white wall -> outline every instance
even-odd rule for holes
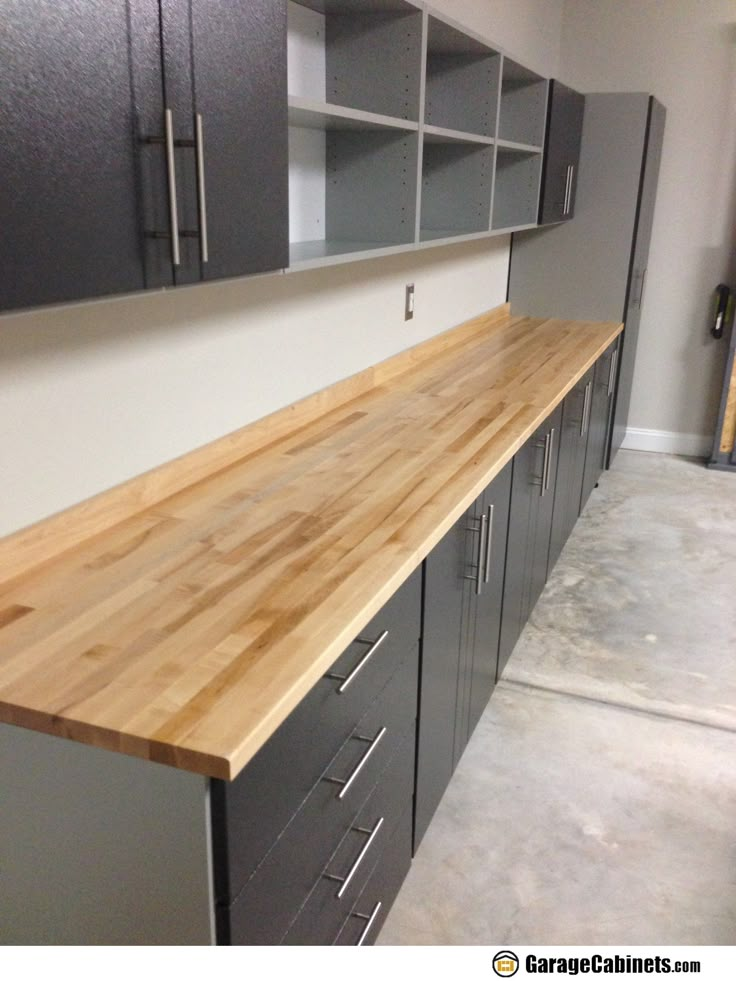
[[[649,91],[665,104],[668,114],[629,425],[638,429],[701,435],[701,440],[677,440],[671,445],[710,447],[727,344],[713,341],[708,334],[711,298],[720,281],[736,284],[736,4],[729,0],[565,0],[560,77],[583,91]]]
[[[324,271],[264,277],[0,317],[0,535],[8,533],[233,430],[273,410],[505,301],[509,239],[504,236],[478,243],[347,265]],[[434,6],[510,49],[518,58],[544,73],[555,71],[560,37],[562,0],[442,0]],[[403,322],[404,284],[415,281],[417,314],[409,325]]]

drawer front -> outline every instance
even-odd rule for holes
[[[331,945],[362,891],[378,859],[393,835],[404,812],[411,807],[413,792],[415,748],[415,732],[413,728],[407,735],[385,774],[359,813],[351,829],[344,837],[321,875],[298,916],[282,941],[286,944],[305,945]]]
[[[316,684],[234,782],[212,781],[212,818],[216,900],[221,903],[231,902],[278,837],[370,705],[394,673],[407,652],[414,651],[420,634],[421,571],[417,570],[387,603],[361,633],[360,638],[374,641],[387,631],[385,638],[341,692],[342,682],[326,677]],[[349,677],[370,650],[370,645],[356,641],[338,659],[329,673]]]
[[[246,883],[234,904],[219,911],[220,919],[229,922],[237,943],[270,944],[279,942],[318,880],[329,858],[355,823],[362,806],[398,752],[407,733],[414,732],[418,678],[418,649],[416,645],[413,653],[407,656],[379,699],[373,703],[289,824]]]
[[[335,945],[367,946],[374,944],[391,907],[410,868],[412,847],[412,810],[409,806],[399,820],[397,828],[380,857],[367,883],[342,927],[335,941]]]

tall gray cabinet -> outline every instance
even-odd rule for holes
[[[656,99],[646,93],[605,93],[587,95],[574,222],[514,235],[508,296],[515,311],[529,315],[624,321],[625,327],[620,343],[614,401],[606,461],[609,466],[625,436],[630,404],[642,299],[644,293],[666,111]]]

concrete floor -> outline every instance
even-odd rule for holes
[[[708,471],[697,461],[651,454],[620,452],[613,470],[602,478],[563,553],[443,799],[378,941],[383,944],[652,944],[736,944],[736,475]]]

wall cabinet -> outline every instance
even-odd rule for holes
[[[0,197],[0,259],[4,272],[0,286],[0,310],[264,271],[287,265],[287,170],[285,0],[258,0],[236,4],[190,0],[81,1],[72,6],[45,0],[13,0],[4,6],[0,51],[0,167],[7,192]]]
[[[539,215],[539,225],[570,220],[574,215],[585,103],[585,97],[554,79],[549,82],[546,132]]]
[[[599,93],[586,96],[575,219],[551,229],[539,229],[514,238],[510,271],[509,298],[518,313],[625,322],[624,332],[619,341],[612,422],[606,453],[606,466],[610,464],[626,434],[636,352],[665,123],[665,108],[654,98],[642,93]]]
[[[496,676],[511,475],[510,463],[434,548],[424,564],[424,609],[421,690],[420,694],[414,848],[418,847],[472,732],[491,695]]]

